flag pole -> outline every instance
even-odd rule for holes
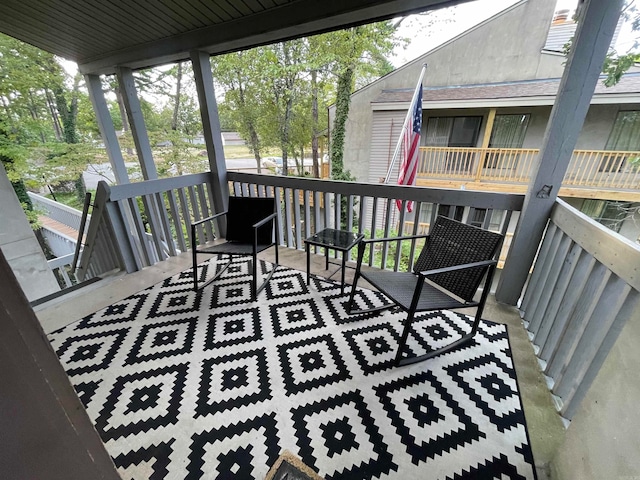
[[[396,162],[401,150],[404,133],[407,128],[409,121],[412,117],[419,91],[422,87],[422,81],[427,68],[426,62],[422,67],[418,82],[417,84],[406,116],[392,158],[390,165],[383,183],[388,185],[392,170]]]

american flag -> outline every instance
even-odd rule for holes
[[[413,110],[413,114],[404,133],[403,146],[404,157],[400,169],[398,181],[398,185],[415,185],[418,161],[419,146],[422,116],[422,85],[420,85],[418,96]],[[407,211],[412,212],[412,202],[407,200]],[[397,207],[400,211],[402,207],[402,201],[396,200]]]

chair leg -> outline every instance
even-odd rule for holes
[[[353,304],[358,280],[360,275],[359,274],[359,269],[357,269],[355,273],[349,298],[346,309],[347,313],[350,314],[352,313]]]
[[[256,255],[255,251],[252,257],[252,274],[251,293],[251,297],[253,301],[257,301],[257,266],[258,262],[257,257],[257,253]]]
[[[192,252],[192,262],[193,284],[193,290],[196,291],[198,290],[197,268],[197,253],[194,248]]]
[[[403,330],[394,362],[396,366],[401,365],[402,359],[402,353],[405,347],[415,314],[413,311],[409,311],[406,319],[405,320]]]

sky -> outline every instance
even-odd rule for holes
[[[411,38],[411,42],[406,49],[400,47],[396,48],[391,62],[396,68],[414,59],[510,6],[514,4],[519,0],[478,0],[475,1],[439,10],[429,15],[412,15],[402,22],[399,31],[401,37]],[[616,48],[619,53],[625,53],[633,44],[629,27],[623,27]],[[577,5],[577,0],[558,0],[555,10],[569,9],[572,16]]]

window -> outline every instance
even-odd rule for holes
[[[598,222],[615,232],[619,232],[623,222],[627,216],[629,208],[631,204],[627,202],[588,199],[583,201],[581,211]]]
[[[484,224],[487,213],[487,209],[479,209],[471,208],[468,219],[468,223],[475,226],[482,228]],[[490,217],[488,229],[494,231],[500,231],[502,222],[504,217],[504,210],[493,210]]]
[[[479,116],[463,117],[430,117],[427,122],[425,146],[472,147],[477,146],[478,134],[482,118]]]
[[[621,111],[618,114],[604,150],[629,151],[640,151],[640,111]],[[603,156],[598,170],[601,172],[619,172],[623,170],[627,162],[627,158],[620,155],[611,156]]]
[[[469,117],[431,117],[427,120],[425,146],[450,147],[476,147],[482,117],[478,116],[471,116]],[[474,152],[464,151],[451,152],[447,151],[442,154],[441,163],[443,170],[450,172],[470,172],[474,158]]]
[[[640,151],[640,111],[621,111],[618,114],[605,148],[607,150]]]
[[[522,148],[530,116],[529,114],[511,114],[507,115],[496,115],[489,143],[489,148],[501,148],[505,149],[516,148]],[[515,169],[517,165],[517,157],[519,153],[515,152],[496,155],[492,152],[488,152],[485,161],[485,168],[497,168],[504,165],[508,165]],[[510,158],[515,155],[515,159]]]
[[[421,206],[419,220],[420,223],[430,223],[433,209],[433,204],[422,203]],[[448,205],[438,205],[437,215],[440,215],[448,217],[451,211],[452,206]],[[456,220],[461,221],[463,216],[464,210],[464,206],[455,206],[453,212],[453,218]]]

